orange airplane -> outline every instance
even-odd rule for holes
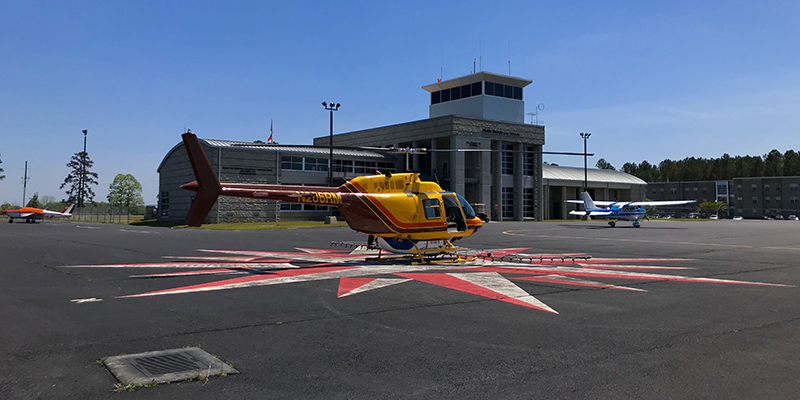
[[[26,223],[35,223],[37,219],[54,218],[67,218],[72,216],[71,212],[74,207],[74,204],[69,204],[65,209],[60,212],[30,207],[25,207],[15,210],[2,210],[0,213],[4,214],[9,217],[9,223],[13,223],[15,219],[24,219]]]

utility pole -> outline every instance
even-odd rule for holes
[[[332,172],[333,170],[333,112],[338,110],[341,105],[342,104],[330,102],[332,103],[321,102],[325,110],[330,110],[330,139],[329,143],[330,149],[328,183],[329,186],[333,186]]]
[[[584,180],[583,191],[586,192],[588,191],[588,174],[587,151],[587,141],[591,134],[592,133],[587,133],[581,132],[580,135],[584,140]]]
[[[83,129],[82,132],[84,135],[84,143],[81,164],[82,165],[81,170],[81,174],[79,188],[79,195],[78,204],[82,209],[84,205],[84,196],[83,196],[85,184],[86,184],[85,180],[86,170],[86,148],[87,136],[88,130]]]
[[[30,179],[27,175],[28,165],[27,161],[25,162],[24,177],[22,178],[23,184],[23,200],[21,206],[21,207],[25,207],[27,181]]]

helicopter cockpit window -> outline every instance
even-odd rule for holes
[[[462,208],[464,212],[465,217],[469,220],[475,218],[476,218],[476,214],[474,210],[469,203],[464,197],[457,193],[456,194],[456,195]]]
[[[422,200],[425,216],[428,219],[437,219],[441,217],[441,211],[439,199],[424,199]]]

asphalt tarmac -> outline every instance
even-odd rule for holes
[[[497,272],[488,261],[477,277],[511,283],[556,312],[505,301],[457,278],[469,279],[469,265],[455,265],[451,276],[434,269],[406,273],[402,268],[380,273],[364,269],[344,277],[331,241],[365,241],[365,237],[344,227],[264,231],[218,231],[57,222],[0,224],[0,399],[66,398],[365,398],[800,398],[800,221],[645,221],[638,230],[623,222],[611,229],[603,222],[491,223],[458,245],[479,249],[529,248],[524,253],[549,255],[587,253],[599,269],[623,275],[570,274],[570,265],[547,266],[552,272]],[[115,379],[98,360],[112,356],[196,345],[237,368],[241,374],[141,388],[131,393],[114,393]],[[217,270],[221,262],[248,262],[278,259],[271,274],[239,268],[235,274],[172,275],[144,278],[135,275]],[[296,277],[314,268],[331,268],[331,276],[320,273],[305,281]],[[347,291],[370,280],[381,287],[356,293]],[[181,293],[127,297],[178,288],[186,289]],[[646,279],[625,273],[659,274]],[[777,285],[736,284],[727,280]],[[255,252],[291,252],[282,256]],[[695,277],[726,281],[697,281]]]

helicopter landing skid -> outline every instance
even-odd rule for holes
[[[364,260],[368,261],[405,260],[419,259],[418,263],[413,261],[411,265],[432,264],[463,262],[469,262],[477,260],[479,256],[464,256],[459,254],[458,251],[467,249],[455,247],[450,241],[444,241],[446,248],[420,249],[414,242],[414,250],[406,254],[396,254],[386,255],[387,252],[379,246],[355,242],[332,241],[331,246],[337,247],[352,248],[354,252],[364,251],[366,256],[376,250],[378,251],[376,257],[368,257]],[[446,254],[455,254],[455,257],[436,259]]]

